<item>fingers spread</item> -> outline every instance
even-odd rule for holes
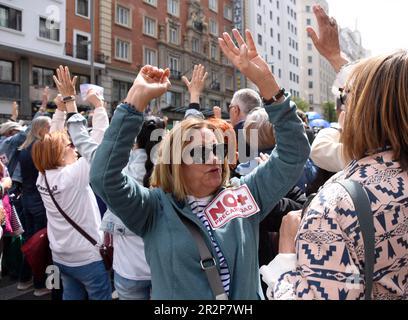
[[[241,35],[237,29],[233,29],[232,31],[235,39],[237,42],[239,47],[241,47],[244,43],[245,45],[245,42]]]
[[[239,54],[239,50],[237,46],[235,45],[230,36],[228,33],[224,32],[223,35],[223,39],[227,48],[234,54],[237,55]]]
[[[312,39],[313,42],[316,47],[318,47],[319,38],[318,38],[317,34],[313,28],[309,27],[308,26],[307,31],[308,33]]]

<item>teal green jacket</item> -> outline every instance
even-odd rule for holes
[[[184,201],[177,201],[171,193],[165,193],[161,188],[147,189],[140,185],[132,178],[123,174],[122,169],[126,166],[133,143],[141,128],[144,119],[143,115],[123,103],[117,109],[101,144],[97,149],[91,169],[91,184],[94,190],[106,203],[112,212],[119,217],[129,229],[144,239],[146,259],[151,268],[152,280],[152,299],[177,300],[189,299],[202,300],[210,300],[215,299],[205,273],[200,266],[200,256],[193,238],[177,214],[183,215],[197,225],[218,263],[218,258],[206,229]],[[259,213],[246,218],[235,218],[219,229],[214,230],[214,235],[226,259],[231,276],[229,299],[238,300],[256,300],[263,297],[260,286],[258,259],[259,224],[278,202],[295,184],[299,178],[310,152],[310,147],[301,121],[296,114],[296,107],[288,95],[282,104],[265,106],[266,110],[275,128],[276,147],[268,161],[259,167],[251,174],[241,179],[239,183],[247,185],[260,209]]]

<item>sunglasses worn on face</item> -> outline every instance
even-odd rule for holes
[[[75,146],[72,142],[69,144],[65,146],[68,147],[72,149],[75,149]]]
[[[195,164],[205,164],[209,162],[211,153],[219,159],[223,159],[227,156],[228,150],[228,145],[223,143],[219,143],[221,144],[215,144],[208,146],[203,145],[194,147],[190,152],[190,155],[193,160],[194,165]]]

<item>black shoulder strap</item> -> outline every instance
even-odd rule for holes
[[[355,181],[349,180],[344,180],[346,181],[337,182],[345,188],[352,198],[354,204],[363,238],[365,251],[365,263],[364,267],[365,279],[365,300],[371,300],[373,282],[375,258],[375,231],[371,205],[367,192],[361,184]]]
[[[228,296],[225,291],[216,265],[216,259],[212,255],[209,250],[197,226],[185,217],[180,214],[178,214],[180,218],[192,235],[195,241],[198,248],[201,259],[200,263],[201,265],[201,269],[205,272],[211,288],[216,299],[217,300],[228,300]]]
[[[47,179],[45,172],[44,174],[45,182],[50,196],[54,204],[63,217],[69,222],[72,226],[73,227],[94,246],[96,246],[98,242],[94,239],[85,231],[75,222],[65,213],[56,201],[50,188]]]

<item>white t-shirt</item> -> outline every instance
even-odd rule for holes
[[[146,261],[143,238],[136,236],[129,236],[115,235],[113,238],[114,254],[113,265],[113,269],[122,277],[133,280],[151,280],[151,275],[150,268]]]
[[[51,189],[57,202],[64,212],[93,238],[101,244],[102,234],[99,230],[101,219],[99,210],[95,196],[89,185],[89,175],[90,167],[86,159],[81,158],[73,164],[53,170],[47,170],[46,175]],[[44,176],[40,173],[37,180],[37,188],[41,195],[46,210],[48,222],[47,229],[53,260],[58,263],[73,267],[85,265],[94,262],[102,260],[98,248],[95,247],[74,228],[61,214],[57,209],[48,193],[44,178]]]

